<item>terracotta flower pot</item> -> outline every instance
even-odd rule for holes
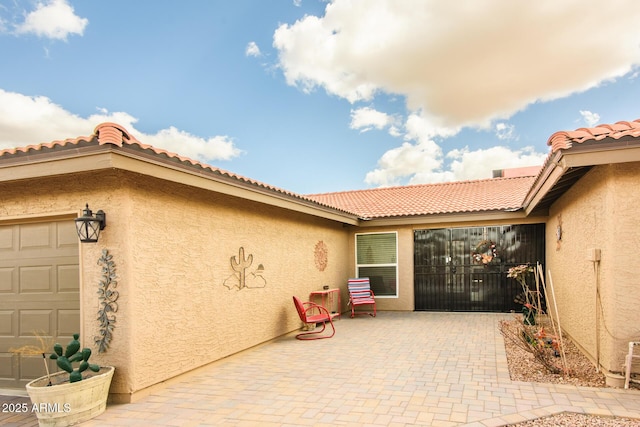
[[[105,411],[108,394],[115,368],[110,366],[100,368],[99,372],[90,374],[86,379],[72,383],[68,382],[68,373],[63,371],[31,381],[25,386],[32,402],[32,409],[36,414],[40,426],[60,427],[73,425],[96,417]],[[52,385],[48,386],[50,380]]]

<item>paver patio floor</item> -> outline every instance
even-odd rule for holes
[[[105,413],[82,425],[91,426],[337,426],[501,426],[564,411],[635,418],[640,418],[640,391],[517,382],[512,382],[509,378],[503,339],[498,329],[498,321],[511,315],[485,313],[380,312],[376,318],[364,316],[351,319],[347,316],[335,322],[337,333],[332,339],[305,342],[297,340],[290,334],[206,366],[184,376],[135,403],[108,406]],[[35,416],[31,415],[4,425],[34,425]]]

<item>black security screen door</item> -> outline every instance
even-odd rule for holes
[[[513,279],[507,278],[508,268],[522,264],[544,262],[544,224],[521,225],[420,230],[414,231],[414,275],[415,309],[422,311],[487,311],[500,312],[519,311],[522,307],[513,301],[514,297],[521,292],[521,286]]]

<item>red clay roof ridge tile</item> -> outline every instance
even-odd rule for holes
[[[134,141],[138,143],[140,142],[133,138],[125,128],[115,123],[108,122],[97,125],[94,130],[94,134],[97,138],[100,145],[111,144],[122,147],[124,142]]]

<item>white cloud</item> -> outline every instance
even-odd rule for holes
[[[515,126],[504,122],[500,122],[495,124],[494,131],[495,129],[495,134],[499,140],[517,140],[518,138],[515,132]]]
[[[494,131],[498,138],[505,141],[518,139],[514,126],[503,121],[534,103],[560,99],[638,71],[640,63],[640,3],[636,0],[619,0],[601,9],[597,0],[566,0],[562,2],[508,2],[497,0],[464,3],[420,0],[377,0],[334,0],[328,3],[323,16],[307,15],[294,23],[281,25],[273,34],[273,45],[277,49],[279,65],[288,84],[309,92],[320,89],[354,103],[371,101],[379,94],[404,96],[409,116],[403,128],[390,124],[389,131],[393,136],[405,135],[403,144],[386,152],[378,161],[378,167],[367,175],[365,181],[374,185],[392,185],[402,181],[423,182],[487,177],[492,169],[542,164],[546,154],[500,147],[474,151],[454,150],[445,155],[434,139],[451,137],[467,127]],[[352,112],[351,128],[368,129],[354,120]],[[584,13],[596,9],[599,13]]]
[[[233,140],[227,136],[218,136],[207,138],[203,138],[175,128],[172,126],[167,129],[162,129],[155,134],[149,135],[140,134],[136,130],[136,138],[155,147],[163,148],[174,153],[175,153],[205,162],[212,160],[228,160],[241,154],[241,150],[235,147]]]
[[[366,132],[374,128],[380,130],[393,124],[393,117],[387,114],[368,107],[351,110],[351,118],[350,129],[358,129],[362,132]]]
[[[547,155],[546,153],[537,153],[533,148],[513,149],[501,146],[471,151],[467,148],[451,150],[445,154],[442,148],[432,137],[442,135],[432,132],[434,128],[433,124],[419,115],[415,114],[409,117],[405,125],[405,142],[400,146],[387,151],[379,160],[376,169],[368,173],[365,178],[366,183],[373,186],[384,186],[408,184],[417,184],[491,178],[493,170],[542,165]]]
[[[248,56],[257,57],[261,56],[261,52],[257,44],[253,41],[252,41],[247,44],[245,51],[245,55]]]
[[[229,136],[200,137],[178,129],[172,126],[161,130],[154,134],[146,134],[137,130],[134,126],[138,119],[125,112],[112,112],[102,109],[97,113],[86,118],[70,113],[52,102],[49,98],[41,96],[32,97],[17,93],[0,90],[0,149],[36,144],[80,136],[89,136],[97,125],[104,122],[115,122],[126,128],[132,135],[143,143],[204,162],[219,160],[228,160],[242,153]]]
[[[27,14],[23,23],[16,26],[16,34],[34,34],[40,37],[62,40],[66,40],[70,34],[83,35],[85,29],[88,24],[88,19],[77,16],[72,6],[65,0],[51,0],[45,3],[38,3],[35,10]]]
[[[368,173],[365,178],[365,182],[370,185],[383,186],[400,185],[404,179],[412,175],[417,175],[429,171],[435,171],[440,169],[443,161],[441,148],[433,140],[425,140],[417,143],[405,142],[400,146],[386,152],[378,161],[378,168]]]
[[[294,6],[299,7],[301,6],[302,0],[293,0],[293,2]]]
[[[587,110],[580,110],[580,114],[582,118],[587,125],[588,127],[592,127],[599,123],[600,119],[600,115]]]
[[[450,171],[453,175],[455,180],[462,180],[492,178],[492,170],[534,166],[542,166],[547,156],[547,153],[538,153],[531,147],[515,150],[502,146],[497,146],[486,149],[480,149],[471,151],[467,148],[460,150],[453,150],[448,153],[447,157],[453,160],[449,166]]]
[[[471,151],[467,148],[459,150],[455,149],[443,156],[441,148],[433,141],[424,141],[417,143],[404,142],[401,146],[386,152],[378,162],[378,168],[366,175],[365,182],[371,185],[380,186],[401,185],[405,183],[412,184],[418,184],[492,178],[492,170],[534,166],[541,166],[546,158],[546,154],[535,152],[534,148],[528,147],[518,150],[513,150],[507,147],[499,146]]]
[[[440,170],[443,165],[443,152],[441,147],[431,138],[435,135],[433,131],[436,127],[426,119],[416,114],[411,114],[404,125],[404,134],[405,142],[400,146],[387,151],[378,161],[378,167],[366,175],[365,182],[370,185],[381,186],[400,185],[411,177]]]
[[[406,134],[404,138],[414,140],[420,140],[429,139],[437,136],[445,138],[454,136],[462,129],[459,127],[447,127],[442,125],[441,121],[422,112],[419,111],[408,116],[405,126]]]
[[[404,95],[410,111],[421,111],[439,122],[441,127],[458,128],[462,126],[487,127],[493,120],[506,118],[534,102],[558,99],[596,86],[602,82],[625,75],[640,63],[640,25],[640,2],[633,0],[619,0],[601,9],[597,0],[565,0],[550,7],[550,2],[505,2],[501,0],[467,2],[462,6],[457,2],[380,0],[373,2],[362,0],[334,0],[326,6],[324,16],[306,16],[292,24],[281,25],[274,33],[274,45],[279,53],[279,63],[288,83],[308,92],[320,87],[351,102],[371,100],[378,92]],[[584,13],[591,8],[599,13]]]

